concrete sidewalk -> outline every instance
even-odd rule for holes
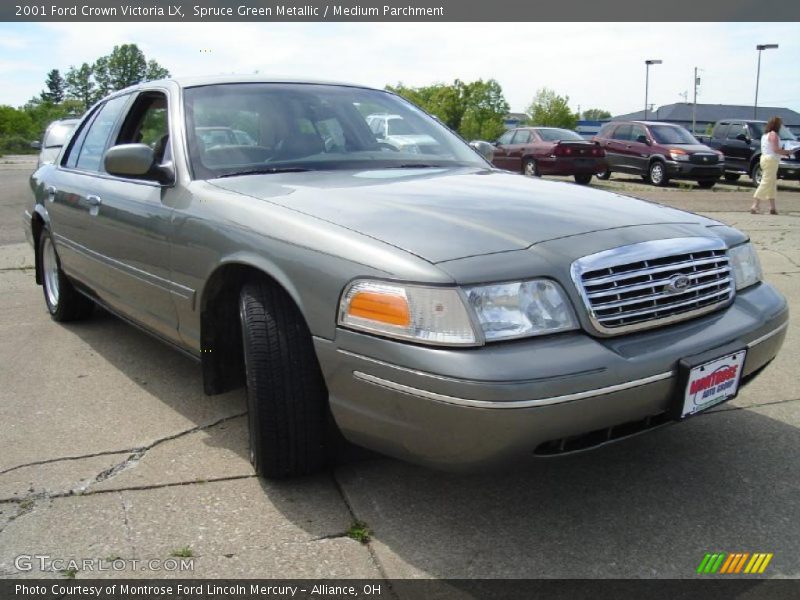
[[[532,460],[496,474],[446,475],[368,454],[318,476],[278,484],[255,479],[248,461],[244,393],[204,397],[198,365],[101,310],[92,321],[64,326],[51,321],[33,279],[31,250],[22,243],[0,247],[0,577],[365,577],[691,577],[706,551],[773,552],[767,576],[800,577],[800,469],[800,398],[796,361],[800,348],[797,320],[792,323],[782,354],[735,401],[692,420],[591,452],[563,458]],[[800,314],[800,229],[797,216],[754,216],[739,211],[714,212],[712,216],[748,231],[757,245],[768,277],[789,299],[794,314]],[[166,559],[174,555],[192,555],[194,571],[46,572],[19,570],[14,557],[35,554],[64,558]],[[347,535],[356,520],[373,530],[370,542],[363,544]]]

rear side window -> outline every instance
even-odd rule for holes
[[[512,142],[514,144],[525,144],[530,142],[531,135],[528,130],[517,130]]]
[[[631,140],[632,126],[629,124],[619,125],[615,130],[613,134],[612,139],[619,140]]]
[[[80,147],[75,165],[77,169],[92,171],[100,171],[103,154],[107,145],[109,137],[120,114],[128,100],[128,95],[114,97],[102,106],[93,121],[86,130],[85,136],[78,140]],[[77,150],[77,143],[71,150],[71,154]]]

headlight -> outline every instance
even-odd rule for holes
[[[356,280],[345,289],[339,305],[338,324],[352,329],[435,345],[472,346],[480,345],[485,341],[495,341],[549,334],[579,328],[578,323],[571,306],[560,286],[551,280],[537,279],[528,281],[468,287],[463,289],[425,286],[370,280]]]
[[[676,161],[684,162],[689,160],[689,155],[684,151],[680,149],[671,149],[669,153],[671,158]]]
[[[733,270],[735,283],[737,291],[753,285],[761,280],[763,275],[759,259],[752,244],[748,242],[732,248],[728,250],[728,254],[731,266]]]
[[[577,328],[578,324],[570,304],[560,286],[551,280],[538,279],[529,281],[472,287],[464,289],[470,306],[475,312],[487,341],[516,338],[548,334]]]
[[[458,290],[454,288],[427,287],[368,280],[359,280],[350,284],[342,296],[339,309],[339,324],[356,329],[402,339],[414,340],[425,343],[444,345],[476,345],[480,343]]]

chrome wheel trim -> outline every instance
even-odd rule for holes
[[[42,263],[45,292],[48,302],[53,309],[57,307],[59,299],[59,283],[58,264],[54,246],[50,238],[46,236],[42,250]]]
[[[760,186],[763,175],[763,172],[759,165],[754,169],[753,176],[753,180],[756,186]]]
[[[524,169],[525,175],[530,176],[536,176],[536,171],[535,162],[529,159],[525,163]]]
[[[651,181],[655,184],[660,184],[663,180],[664,173],[663,166],[659,163],[655,163],[650,170],[650,177]]]

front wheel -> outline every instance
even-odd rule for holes
[[[62,270],[51,233],[46,229],[41,232],[39,243],[39,256],[45,303],[51,316],[55,321],[64,322],[86,319],[92,314],[94,307],[94,302],[77,291]]]
[[[329,447],[327,391],[312,343],[311,335],[302,316],[292,300],[284,291],[267,281],[253,281],[242,287],[239,304],[246,378],[251,463],[258,474],[268,478],[282,478],[315,472],[326,466]]]
[[[526,158],[523,164],[523,173],[527,176],[534,176],[539,177],[540,173],[536,161],[532,158]]]
[[[703,189],[710,189],[714,187],[716,183],[716,180],[702,180],[698,181],[698,186]]]
[[[659,161],[655,161],[649,166],[648,175],[649,180],[654,186],[663,187],[667,185],[669,181],[669,178],[666,172],[664,164]]]
[[[575,174],[574,177],[576,183],[583,185],[589,184],[592,178],[592,174]]]
[[[753,167],[751,171],[751,178],[755,187],[760,186],[762,179],[763,173],[761,168],[760,163],[756,163]]]

